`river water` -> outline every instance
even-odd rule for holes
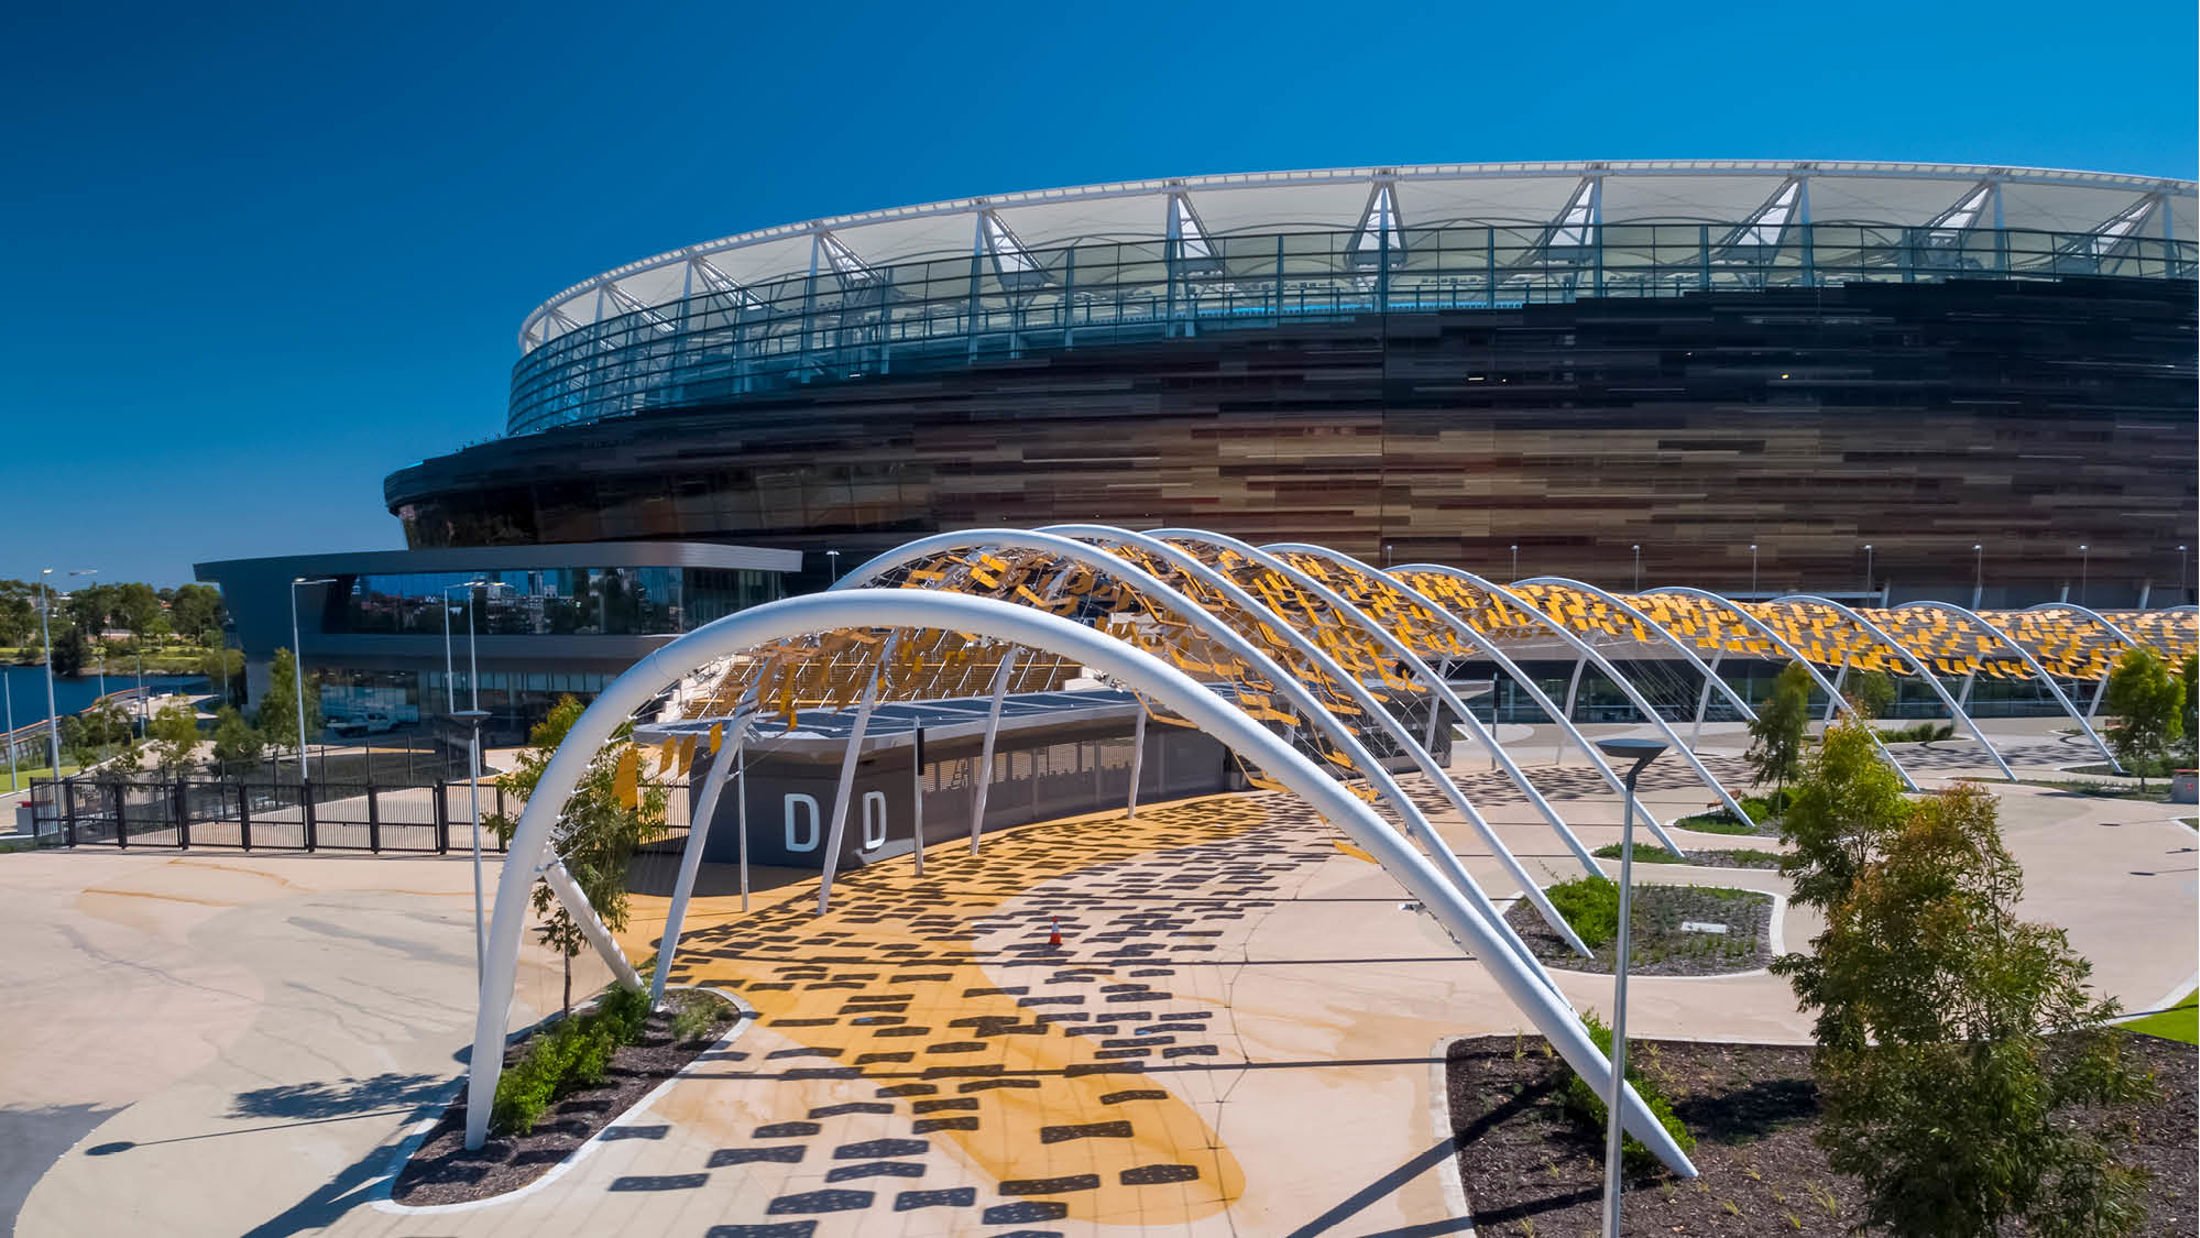
[[[12,702],[12,728],[43,721],[48,715],[44,668],[39,665],[10,665],[0,669],[0,676],[4,676],[4,692],[0,692],[0,706]],[[65,717],[90,705],[101,693],[101,679],[95,674],[79,677],[57,676],[54,681],[54,697],[59,713]],[[206,685],[205,677],[184,675],[147,675],[144,680],[146,688],[168,691],[184,688],[203,690]],[[117,668],[111,667],[105,683],[108,691],[119,691],[136,686],[138,682],[134,675],[113,673]]]

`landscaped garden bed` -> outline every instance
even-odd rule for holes
[[[1785,792],[1777,792],[1771,797],[1748,795],[1738,801],[1748,814],[1749,821],[1738,819],[1731,810],[1715,803],[1702,812],[1672,820],[1671,826],[1692,831],[1739,835],[1771,836],[1779,833],[1778,814],[1786,809],[1788,798]]]
[[[1768,965],[1771,957],[1770,929],[1774,898],[1759,892],[1698,885],[1637,884],[1633,896],[1630,971],[1636,975],[1714,975],[1754,970]],[[1617,886],[1607,879],[1587,877],[1547,888],[1547,896],[1593,953],[1584,959],[1546,925],[1534,908],[1522,900],[1507,911],[1507,922],[1545,964],[1566,969],[1609,974],[1616,958]],[[1704,931],[1714,924],[1726,932]]]
[[[1834,1172],[1814,1139],[1819,1113],[1808,1048],[1635,1041],[1630,1058],[1660,1088],[1696,1141],[1690,1155],[1701,1176],[1683,1180],[1639,1156],[1630,1158],[1622,1233],[1641,1235],[1849,1234],[1862,1214],[1862,1193],[1855,1182]],[[1462,1040],[1450,1046],[1446,1068],[1450,1121],[1460,1145],[1457,1162],[1477,1233],[1490,1237],[1597,1233],[1601,1214],[1603,1132],[1564,1103],[1570,1072],[1540,1038],[1504,1036]],[[2196,1225],[2195,1049],[2135,1035],[2125,1051],[2156,1077],[2153,1099],[2086,1117],[2092,1123],[2133,1123],[2131,1141],[2118,1155],[2148,1174],[2146,1234],[2192,1234]]]
[[[666,1010],[648,1012],[646,996],[614,987],[594,1008],[542,1026],[526,1039],[508,1047],[489,1139],[477,1152],[464,1149],[465,1099],[462,1094],[421,1141],[393,1183],[391,1199],[407,1206],[441,1205],[488,1198],[514,1191],[538,1179],[627,1112],[655,1087],[687,1066],[729,1032],[742,1012],[725,997],[701,989],[668,992]]]
[[[1634,849],[1634,862],[1660,865],[1683,864],[1701,867],[1776,869],[1781,859],[1779,852],[1749,848],[1729,849],[1704,848],[1690,851],[1683,857],[1654,844],[1637,843]],[[1621,844],[1613,843],[1596,849],[1593,854],[1598,858],[1616,860],[1621,858]]]

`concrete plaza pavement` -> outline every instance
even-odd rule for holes
[[[1019,1224],[1070,1234],[1134,1227],[1190,1233],[1368,1232],[1448,1223],[1462,1213],[1439,1112],[1441,1044],[1450,1037],[1526,1027],[1489,977],[1374,869],[1285,796],[1202,800],[989,837],[984,861],[938,847],[923,887],[900,861],[849,876],[827,921],[814,921],[814,877],[768,890],[748,917],[722,892],[697,900],[681,977],[732,988],[761,1013],[724,1052],[698,1066],[542,1190],[459,1212],[418,1214],[376,1204],[401,1133],[452,1093],[471,1022],[470,881],[462,860],[88,852],[0,856],[0,982],[21,999],[0,1004],[0,1213],[19,1200],[22,1234],[537,1234],[622,1226],[696,1234],[1000,1232]],[[2001,791],[2006,837],[2028,872],[2027,913],[2066,926],[2102,989],[2137,1010],[2183,992],[2195,971],[2193,837],[2170,808],[2017,787]],[[1808,1030],[1783,982],[1761,974],[1637,980],[1630,1018],[1639,1035],[1800,1042]],[[1545,824],[1466,751],[1456,773],[1516,852],[1555,880],[1580,871]],[[1618,838],[1619,805],[1564,766],[1551,771],[1561,808],[1591,848]],[[1652,777],[1652,808],[1668,819],[1701,808],[1708,794],[1675,764]],[[1670,866],[1636,869],[1644,881],[1700,880],[1779,892],[1776,874]],[[535,955],[521,982],[516,1022],[557,1004],[555,963]],[[1439,823],[1493,895],[1512,893],[1468,829]],[[628,950],[647,952],[663,900],[638,894]],[[1608,978],[1559,973],[1577,1007],[1608,1007]],[[1966,773],[1955,744],[1930,782]],[[1746,839],[1683,834],[1689,847],[1746,845]],[[1532,733],[1513,748],[1524,761],[1550,759]],[[1792,946],[1812,927],[1792,911],[1780,926]],[[1051,916],[1066,929],[1061,952],[1043,948]],[[602,982],[586,959],[577,990]]]

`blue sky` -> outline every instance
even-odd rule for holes
[[[108,578],[182,582],[199,559],[399,545],[379,484],[390,469],[499,433],[519,321],[542,298],[597,271],[662,250],[759,226],[938,198],[1111,179],[1350,164],[1529,159],[1720,157],[1897,159],[2060,166],[2186,177],[2195,175],[2195,13],[2190,3],[2123,8],[2113,23],[2072,22],[2068,5],[1597,5],[1110,4],[983,8],[928,4],[613,6],[545,1],[531,5],[8,5],[0,16],[0,112],[7,126],[0,220],[11,284],[0,346],[7,474],[0,486],[0,577],[89,565]]]

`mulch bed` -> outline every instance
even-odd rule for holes
[[[504,1194],[534,1182],[635,1105],[645,1095],[715,1045],[738,1026],[739,1009],[718,995],[698,990],[679,990],[666,994],[671,1010],[654,1013],[638,1043],[618,1047],[601,1087],[578,1089],[556,1102],[529,1134],[513,1137],[492,1135],[479,1151],[464,1149],[466,1105],[463,1091],[414,1152],[392,1185],[391,1199],[402,1205],[427,1206],[472,1201]],[[671,1036],[672,1013],[698,1003],[718,1008],[735,1022],[721,1021],[700,1038],[678,1043]],[[507,1046],[506,1068],[519,1060],[529,1040]]]
[[[1633,900],[1630,974],[1641,976],[1704,976],[1750,971],[1768,966],[1771,958],[1769,934],[1773,899],[1764,893],[1703,886],[1636,884]],[[1556,968],[1611,975],[1616,961],[1617,939],[1596,946],[1590,958],[1580,956],[1545,924],[1534,908],[1521,899],[1508,910],[1506,920],[1541,962]],[[1725,923],[1729,931],[1725,935],[1681,931],[1682,922]]]
[[[1819,1108],[1807,1048],[1644,1041],[1631,1044],[1633,1059],[1661,1083],[1698,1143],[1691,1157],[1701,1177],[1683,1181],[1658,1168],[1628,1175],[1622,1233],[1645,1235],[1850,1234],[1863,1210],[1856,1182],[1834,1172],[1813,1138]],[[1538,1037],[1486,1037],[1454,1042],[1448,1053],[1447,1086],[1452,1129],[1460,1144],[1458,1166],[1478,1234],[1487,1235],[1594,1236],[1601,1225],[1603,1134],[1579,1126],[1560,1106],[1568,1069]],[[2196,1143],[2196,1050],[2153,1037],[2133,1036],[2126,1052],[2155,1074],[2159,1096],[2126,1112],[2137,1122],[2137,1141],[2121,1155],[2150,1174],[2146,1234],[2195,1233],[2200,1143]]]
[[[1771,870],[1778,867],[1778,854],[1758,849],[1743,849],[1759,852],[1744,859],[1742,850],[1723,850],[1706,848],[1689,851],[1686,863],[1693,866],[1704,867]]]

